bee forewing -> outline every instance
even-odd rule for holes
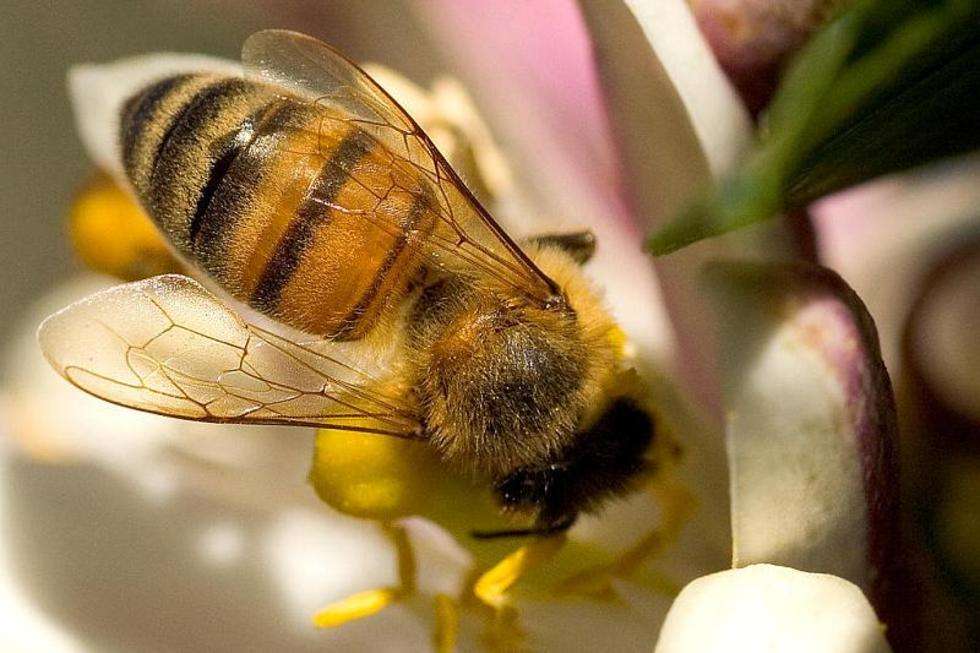
[[[362,69],[328,45],[306,35],[286,30],[264,30],[252,35],[243,45],[242,58],[247,74],[256,81],[288,88],[324,108],[326,124],[346,123],[383,145],[393,157],[392,168],[394,185],[407,176],[431,190],[432,198],[428,201],[440,224],[429,243],[429,251],[441,251],[429,261],[438,265],[442,254],[447,254],[468,267],[496,278],[523,291],[531,298],[542,301],[549,299],[557,290],[554,283],[537,267],[495,221],[467,188],[426,134],[401,106]]]
[[[255,81],[283,87],[312,100],[326,103],[341,110],[352,118],[365,120],[379,125],[391,119],[391,112],[385,109],[391,102],[387,95],[373,84],[367,84],[364,73],[328,46],[315,38],[286,30],[263,30],[252,35],[243,43],[242,60],[247,75]],[[413,123],[398,115],[394,126],[407,134],[412,131]]]
[[[202,421],[311,425],[409,435],[416,422],[397,398],[384,396],[368,388],[367,376],[351,366],[245,322],[192,279],[179,275],[166,275],[114,287],[72,305],[47,319],[39,328],[38,338],[45,356],[60,374],[83,390],[108,401],[149,412]]]
[[[206,410],[189,398],[162,372],[175,355],[198,358],[206,352],[192,354],[188,350],[196,341],[213,343],[205,355],[213,363],[233,364],[233,356],[246,342],[246,331],[232,313],[211,302],[197,284],[184,277],[170,275],[114,287],[73,304],[45,320],[39,328],[38,337],[44,355],[62,376],[86,391],[107,400],[137,408],[185,417],[206,417]],[[187,330],[174,332],[174,321],[173,314]]]

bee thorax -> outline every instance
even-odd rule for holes
[[[586,355],[578,339],[579,330],[574,317],[529,306],[515,306],[501,298],[476,292],[461,296],[451,282],[438,284],[421,293],[414,330],[415,347],[421,362],[416,386],[429,431],[430,441],[450,464],[496,475],[516,467],[539,464],[564,447],[574,431],[586,401],[583,385]]]

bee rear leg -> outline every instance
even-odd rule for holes
[[[485,636],[489,644],[498,649],[508,649],[515,648],[523,638],[518,612],[511,602],[509,591],[520,579],[531,571],[547,563],[559,552],[566,542],[566,535],[562,533],[536,539],[509,554],[488,570],[477,577],[472,587],[472,592],[479,602],[491,610],[491,622]]]
[[[416,589],[416,562],[414,552],[407,533],[402,526],[385,522],[383,529],[394,545],[397,555],[398,585],[378,588],[357,593],[330,604],[318,611],[313,617],[314,624],[320,628],[330,628],[339,626],[349,622],[376,614],[393,604],[415,593]]]
[[[595,236],[591,230],[582,230],[573,232],[540,234],[529,238],[529,242],[535,244],[556,247],[566,252],[580,265],[587,263],[595,253],[596,245]]]
[[[696,503],[690,492],[679,482],[655,476],[646,482],[646,489],[654,495],[662,510],[661,524],[654,530],[646,534],[635,544],[609,563],[587,569],[561,581],[555,589],[558,594],[576,594],[605,599],[612,599],[616,597],[613,580],[631,578],[649,561],[662,553],[669,545],[675,541],[694,510]],[[651,572],[646,580],[653,588],[666,594],[675,595],[679,590],[679,586],[668,578],[656,572]]]

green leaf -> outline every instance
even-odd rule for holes
[[[815,35],[791,64],[761,126],[756,146],[737,174],[707,192],[651,237],[647,246],[656,255],[669,253],[696,241],[756,223],[784,211],[804,206],[818,197],[880,175],[902,170],[980,147],[980,0],[863,0],[833,20]]]
[[[786,189],[786,205],[803,206],[824,195],[880,175],[907,169],[938,158],[964,153],[980,147],[980,43],[979,41],[901,92],[876,106],[851,123],[846,130],[826,140],[809,155],[795,172]]]

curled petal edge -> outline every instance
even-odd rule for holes
[[[897,501],[897,426],[894,399],[872,319],[856,294],[835,273],[815,265],[793,264],[717,263],[706,274],[718,313],[727,441],[731,479],[734,566],[773,562],[812,572],[832,573],[855,583],[866,592],[886,624],[894,615],[898,510]]]

